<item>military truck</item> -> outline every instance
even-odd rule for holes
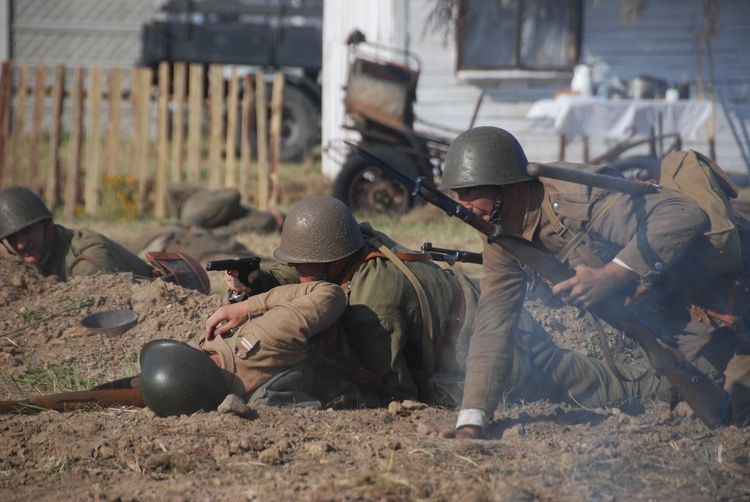
[[[270,86],[273,71],[280,70],[285,73],[285,83],[281,151],[281,161],[300,160],[320,139],[321,88],[320,75],[322,64],[322,26],[323,0],[168,0],[162,5],[157,18],[143,26],[141,65],[156,69],[161,61],[229,65],[236,67],[239,74],[253,73],[263,69]]]

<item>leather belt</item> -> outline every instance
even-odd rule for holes
[[[454,346],[465,320],[466,303],[462,288],[456,276],[450,271],[446,270],[445,272],[450,284],[452,293],[452,301],[450,315],[444,332],[436,351],[438,357],[450,346]]]

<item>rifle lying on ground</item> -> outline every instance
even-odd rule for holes
[[[0,414],[13,413],[31,414],[46,410],[63,411],[68,411],[119,406],[145,407],[146,405],[141,393],[139,377],[129,377],[104,384],[85,391],[78,391],[36,396],[14,401],[0,401]]]
[[[621,330],[639,343],[646,353],[652,367],[666,376],[672,386],[705,424],[712,429],[726,422],[729,412],[729,396],[727,392],[690,364],[679,360],[674,352],[663,347],[659,342],[661,328],[642,318],[639,313],[624,304],[624,298],[612,296],[601,301],[590,310],[613,327]],[[447,215],[457,217],[486,236],[489,242],[503,248],[515,258],[528,266],[543,279],[551,284],[557,284],[572,277],[574,273],[566,266],[524,238],[508,231],[499,225],[487,222],[438,189],[423,177],[412,180],[362,148],[349,142],[344,142],[355,152],[367,160],[373,165],[411,190],[413,196],[419,195],[428,202],[443,210]]]

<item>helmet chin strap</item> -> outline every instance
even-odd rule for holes
[[[501,192],[495,199],[492,210],[490,214],[490,221],[496,221],[500,218],[501,214],[501,210],[503,205],[503,198]]]
[[[40,261],[39,259],[39,264],[44,264],[48,260],[51,255],[52,245],[54,241],[54,225],[51,218],[45,221],[45,227],[44,238],[42,243]]]

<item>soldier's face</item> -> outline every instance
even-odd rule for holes
[[[325,276],[327,275],[326,264],[320,263],[300,263],[296,264],[290,264],[297,272],[300,278],[300,283],[306,283],[320,280],[324,280]]]
[[[459,203],[479,216],[488,222],[495,206],[495,201],[502,191],[502,187],[486,185],[482,186],[455,189]]]
[[[32,224],[7,237],[8,243],[15,252],[27,263],[35,264],[43,262],[49,252],[47,233],[48,231],[48,220],[43,220]]]

